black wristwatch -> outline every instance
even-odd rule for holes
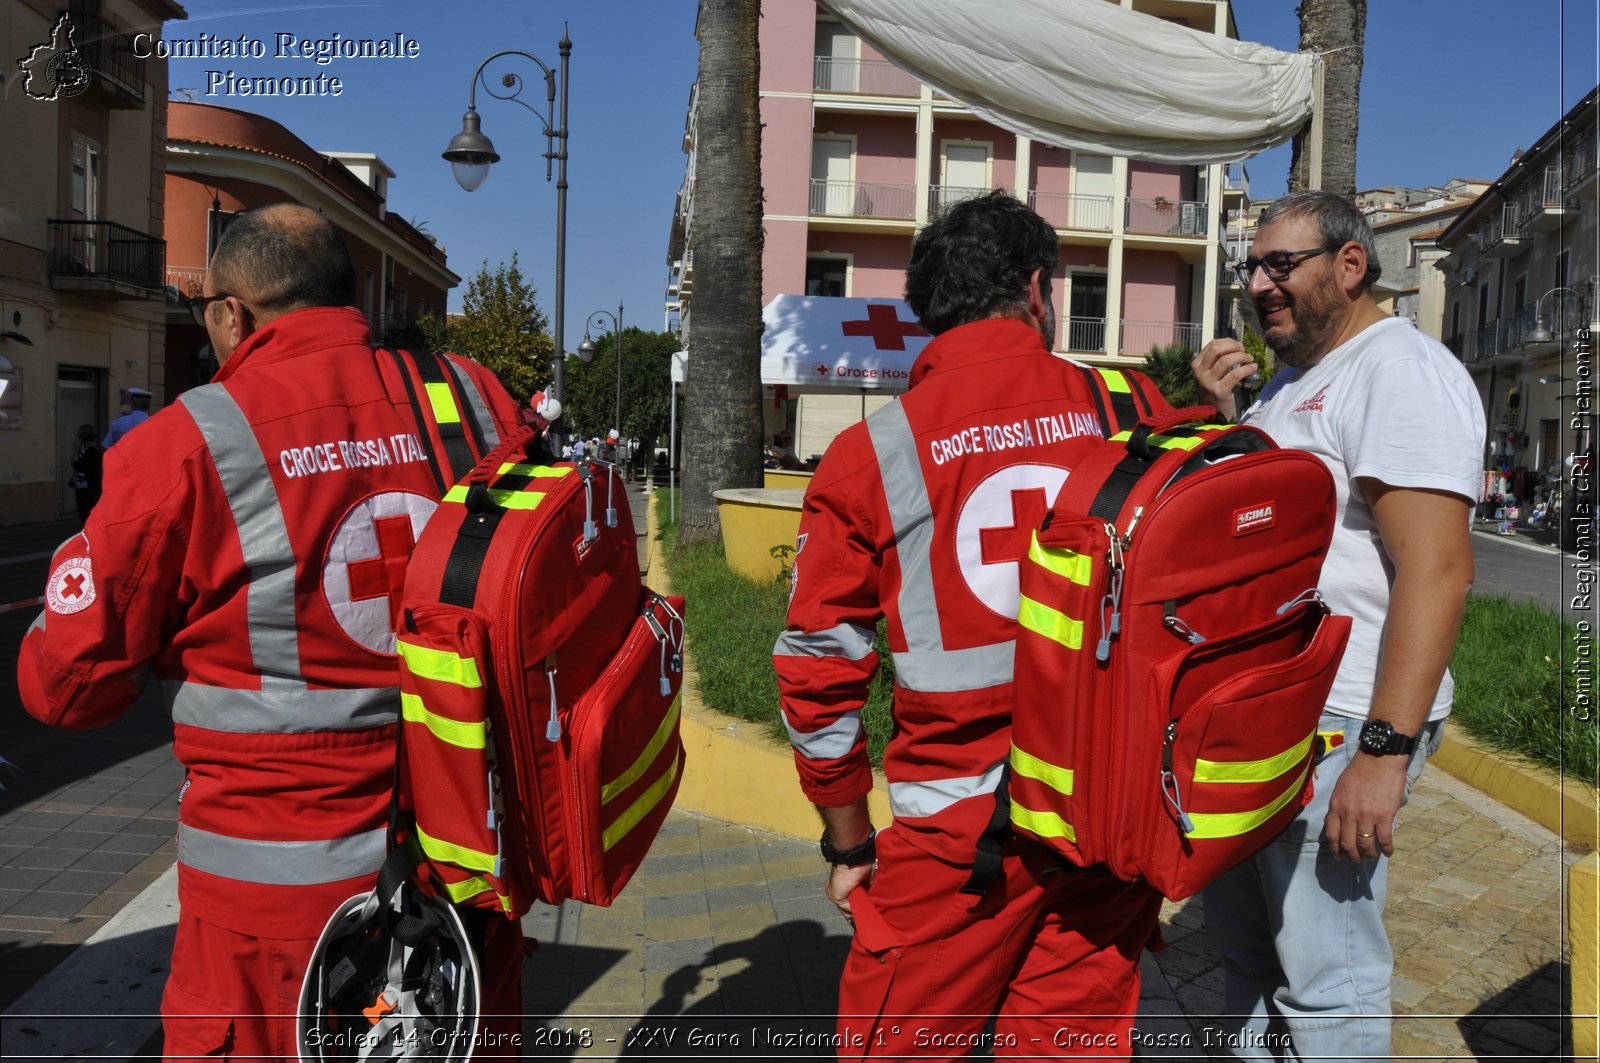
[[[840,851],[835,848],[826,830],[820,840],[821,855],[829,863],[836,866],[858,867],[869,863],[875,859],[875,844],[876,830],[872,831],[863,842],[848,850]]]
[[[1396,755],[1410,755],[1417,745],[1417,738],[1398,733],[1390,722],[1380,719],[1369,719],[1362,726],[1359,737],[1359,747],[1362,752],[1375,756]]]

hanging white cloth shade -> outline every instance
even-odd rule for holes
[[[1289,139],[1312,114],[1314,54],[1291,53],[1190,29],[1101,0],[821,0],[841,21],[899,67],[998,126],[1032,139],[1077,150],[1175,164],[1200,164],[1243,159]]]

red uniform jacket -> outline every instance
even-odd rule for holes
[[[405,562],[440,493],[398,370],[374,354],[365,318],[351,307],[299,310],[271,321],[241,344],[210,385],[189,392],[107,453],[104,496],[85,529],[57,551],[47,589],[47,608],[24,638],[18,671],[24,705],[44,723],[80,729],[112,722],[151,686],[173,713],[176,755],[189,771],[180,800],[179,900],[191,914],[241,933],[277,937],[316,936],[338,902],[369,887],[385,853],[385,827],[395,766],[398,668],[392,649]],[[458,400],[478,410],[492,443],[517,425],[515,404],[483,367],[452,356],[450,363]]]
[[[773,650],[784,710],[803,790],[820,807],[841,807],[866,794],[872,783],[859,713],[878,660],[873,648],[876,621],[884,616],[896,674],[893,735],[884,762],[896,823],[928,851],[954,862],[971,862],[976,838],[994,809],[991,796],[1008,755],[1019,559],[1075,461],[1103,439],[1102,407],[1129,393],[1127,375],[1110,369],[1093,373],[1047,352],[1037,330],[1015,319],[991,319],[961,326],[937,337],[916,361],[906,395],[841,434],[825,454],[806,494],[795,558],[788,627]],[[1165,409],[1156,388],[1141,376],[1143,392]]]

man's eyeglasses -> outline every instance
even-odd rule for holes
[[[1263,269],[1270,280],[1280,282],[1285,281],[1296,267],[1313,258],[1338,249],[1329,246],[1311,249],[1273,252],[1261,258],[1248,258],[1234,267],[1241,284],[1248,287],[1257,269]]]
[[[224,292],[209,296],[189,297],[184,300],[194,322],[202,327],[206,326],[206,316],[208,308],[211,303],[229,298],[231,293]]]

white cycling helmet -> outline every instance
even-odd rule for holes
[[[350,897],[332,916],[314,948],[301,989],[297,1027],[300,1060],[310,1063],[358,1061],[419,1060],[467,1063],[472,1057],[478,1026],[480,975],[475,950],[454,907],[413,887],[392,857],[373,892]]]

